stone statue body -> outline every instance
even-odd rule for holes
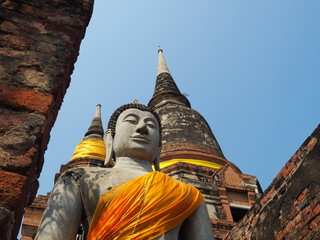
[[[158,121],[152,113],[133,108],[129,108],[121,113],[118,118],[116,124],[114,138],[108,131],[105,135],[105,141],[110,155],[113,151],[116,161],[114,168],[98,168],[92,167],[71,169],[65,172],[58,180],[50,196],[47,207],[41,222],[36,238],[38,240],[74,240],[77,234],[81,222],[84,217],[84,227],[87,229],[91,221],[100,196],[109,190],[121,184],[130,180],[146,174],[152,171],[152,164],[159,155],[160,152],[159,141],[160,134]],[[184,221],[169,231],[155,239],[190,239],[194,240],[199,239],[213,239],[213,234],[211,228],[205,203],[201,203],[203,204]]]

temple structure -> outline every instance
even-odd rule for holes
[[[22,239],[27,240],[33,239],[47,200],[48,196],[39,196],[35,198],[39,184],[38,179],[41,172],[50,133],[70,82],[70,78],[79,52],[79,47],[92,13],[94,0],[60,1],[37,0],[19,1],[4,0],[0,2],[1,9],[0,34],[1,42],[1,55],[0,70],[1,74],[0,97],[0,239],[9,240],[16,240],[23,217]],[[208,209],[216,238],[235,239],[257,239],[261,240],[280,239],[319,239],[320,231],[320,124],[280,171],[270,185],[248,211],[246,215],[238,222],[260,193],[259,185],[253,176],[245,175],[233,164],[225,158],[209,126],[200,114],[191,109],[189,101],[179,91],[160,52],[159,70],[155,92],[150,104],[155,107],[161,116],[164,126],[162,161],[162,170],[174,177],[198,187],[205,196]],[[103,159],[92,156],[79,156],[61,167],[61,172],[70,167],[98,165],[103,166]],[[207,134],[199,137],[200,128]],[[77,238],[81,239],[81,229]]]
[[[239,168],[225,158],[222,151],[207,122],[199,113],[192,109],[189,101],[179,90],[170,73],[163,55],[163,50],[158,50],[158,71],[156,84],[153,96],[148,105],[156,110],[160,117],[162,126],[162,147],[160,167],[163,172],[174,178],[192,185],[199,189],[204,196],[216,240],[222,239],[227,233],[247,212],[262,192],[256,177],[249,175],[243,174]],[[97,154],[102,148],[100,143],[98,148],[92,146],[88,152],[88,146],[94,141],[102,142],[103,130],[101,119],[100,105],[98,105],[94,118],[83,140],[76,148],[72,159],[65,165],[61,165],[61,171],[57,174],[56,178],[69,168],[74,167],[94,166],[105,167],[103,163],[103,154]],[[41,216],[39,209],[45,209],[45,199],[49,196],[39,196],[31,206],[27,208],[22,230],[23,240],[32,239],[35,235]],[[36,221],[31,220],[38,216]]]
[[[162,171],[179,180],[190,184],[198,188],[205,197],[207,207],[216,239],[222,239],[225,235],[247,212],[262,192],[256,177],[242,173],[240,169],[234,164],[225,158],[219,144],[206,120],[198,112],[191,108],[191,104],[188,100],[180,91],[172,77],[163,55],[161,48],[158,52],[158,70],[156,84],[153,96],[148,105],[154,108],[160,117],[162,126],[162,144],[161,161],[160,166]]]

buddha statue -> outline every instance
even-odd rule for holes
[[[159,117],[151,108],[137,103],[125,105],[117,109],[111,117],[104,138],[107,150],[106,159],[106,164],[115,161],[114,168],[88,167],[68,169],[57,181],[51,194],[35,239],[40,240],[75,240],[81,224],[84,230],[84,239],[168,239],[173,240],[184,239],[201,240],[214,238],[203,196],[196,188],[176,180],[158,171],[159,167],[159,157],[161,149],[161,127]],[[156,170],[153,172],[152,164]]]

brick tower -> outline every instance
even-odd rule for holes
[[[153,107],[160,116],[163,131],[162,138],[162,147],[160,167],[162,171],[179,180],[190,184],[198,188],[204,196],[216,239],[222,239],[225,235],[248,211],[262,191],[256,177],[242,173],[240,169],[234,164],[225,158],[222,151],[207,122],[198,112],[191,108],[190,102],[179,90],[170,73],[167,65],[163,56],[163,52],[160,48],[158,52],[158,71],[155,89],[153,96],[148,105]]]
[[[179,90],[170,73],[164,58],[162,50],[158,50],[159,58],[157,79],[154,94],[148,105],[155,109],[160,116],[162,127],[162,147],[160,167],[163,172],[179,180],[192,185],[199,189],[205,197],[205,200],[216,239],[223,239],[228,232],[248,211],[262,191],[257,180],[254,176],[243,174],[239,168],[225,158],[220,147],[207,122],[199,113],[192,109],[189,101]],[[67,164],[61,166],[60,172],[56,175],[55,179],[68,169],[74,167],[84,167],[88,166],[105,167],[102,154],[97,154],[99,149],[93,148],[85,152],[81,149],[87,149],[87,141],[102,141],[103,131],[101,120],[100,105],[98,105],[94,118],[83,140],[76,148],[73,156]],[[34,239],[48,196],[38,196],[31,206],[27,208],[22,230],[22,240]],[[79,237],[82,235],[80,227]]]

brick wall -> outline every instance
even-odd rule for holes
[[[284,239],[294,240],[305,239],[320,239],[320,170],[320,124],[318,127],[293,156],[282,169],[260,199],[255,204],[248,213],[236,227],[231,230],[225,240],[238,239],[248,239],[270,240],[275,239],[279,240]]]
[[[92,13],[93,0],[45,0],[41,1],[33,0],[2,0],[0,14],[0,161],[0,239],[16,239],[19,229],[25,206],[31,203],[35,196],[38,188],[38,179],[43,163],[43,156],[49,140],[49,134],[57,115],[67,88],[70,82],[70,77],[79,52],[79,47]]]
[[[23,225],[22,232],[22,238],[19,240],[33,240],[34,238],[39,225],[49,197],[49,193],[46,195],[40,195],[36,197],[31,205],[26,208],[25,212]]]

